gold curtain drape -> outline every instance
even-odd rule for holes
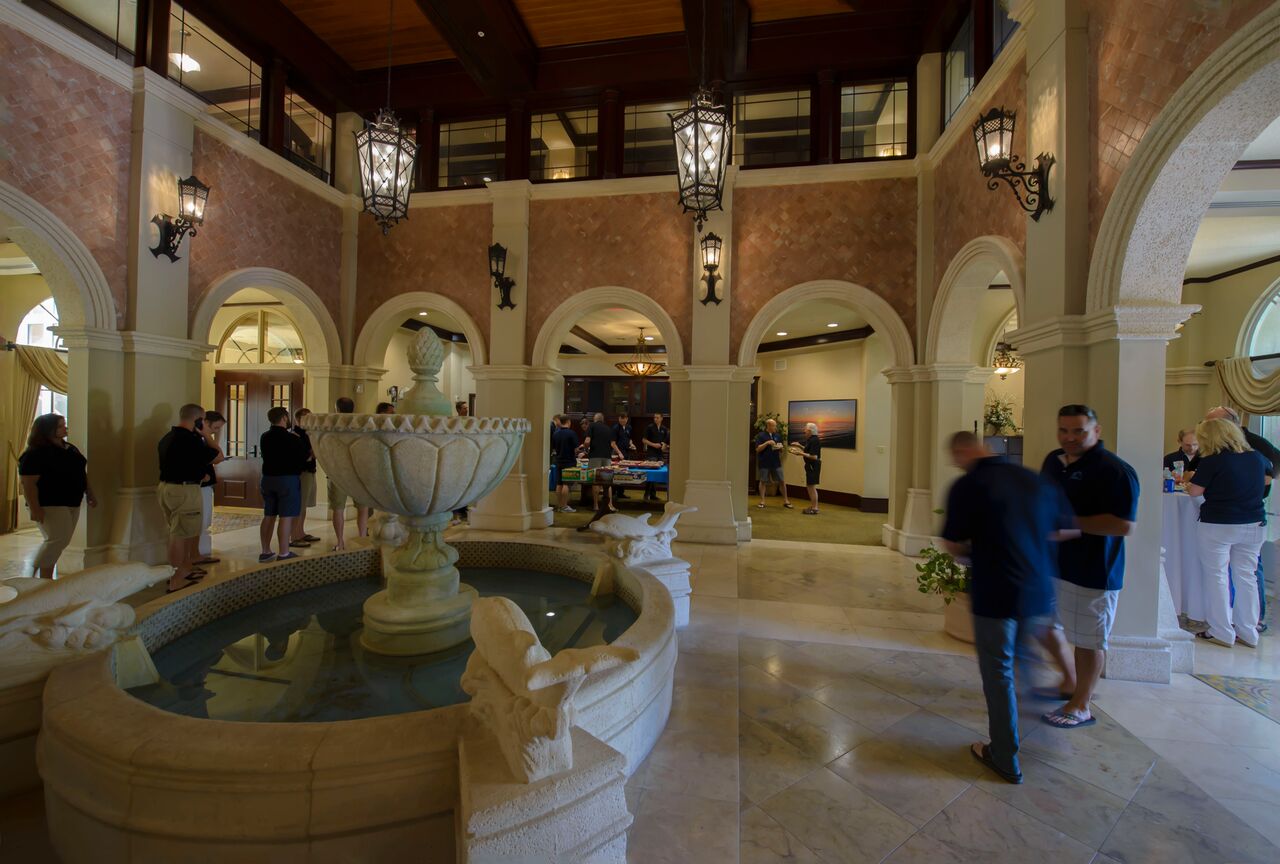
[[[1237,357],[1219,361],[1214,365],[1218,378],[1228,399],[1246,413],[1258,415],[1280,414],[1280,370],[1258,379],[1254,374],[1252,361],[1247,357]]]
[[[18,362],[14,366],[12,376],[13,385],[3,407],[5,412],[4,422],[0,427],[0,445],[3,449],[4,474],[0,479],[0,533],[12,531],[16,525],[19,488],[16,472],[17,460],[24,448],[31,421],[34,418],[41,385],[55,392],[66,394],[68,387],[68,374],[67,365],[58,352],[46,347],[14,346]]]

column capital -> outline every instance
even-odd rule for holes
[[[488,364],[490,365],[468,367],[477,382],[506,381],[550,380],[550,376],[561,374],[549,367],[536,367],[519,364]]]
[[[1206,385],[1212,383],[1214,379],[1214,371],[1212,367],[1198,366],[1188,367],[1171,367],[1166,370],[1166,382],[1168,386],[1189,385]]]
[[[1160,305],[1153,304],[1141,306],[1115,306],[1083,316],[1089,344],[1115,339],[1122,341],[1170,341],[1179,337],[1178,328],[1202,307],[1194,304]]]
[[[124,353],[168,357],[202,362],[207,359],[208,355],[218,349],[215,345],[184,339],[136,331],[124,331],[119,334],[121,340],[120,348]]]
[[[920,382],[932,382],[955,381],[973,383],[983,383],[991,371],[985,367],[977,367],[972,364],[964,363],[934,363],[920,365],[912,367],[914,380]]]
[[[891,367],[881,371],[890,385],[910,384],[916,381],[914,367]]]
[[[65,346],[69,349],[83,349],[120,351],[122,344],[121,335],[119,331],[88,327],[76,327],[56,326],[51,330],[63,340]]]
[[[687,365],[680,367],[672,367],[668,369],[668,379],[673,382],[715,381],[728,382],[750,383],[758,373],[758,367],[745,367],[734,365]]]
[[[304,368],[307,373],[339,380],[364,381],[379,381],[387,370],[377,367],[315,363],[307,363]]]

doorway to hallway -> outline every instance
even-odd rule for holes
[[[226,419],[226,460],[217,467],[217,482],[215,486],[215,505],[260,508],[263,504],[260,491],[261,461],[258,442],[268,427],[267,412],[274,407],[285,407],[292,415],[295,406],[303,405],[303,374],[302,370],[260,371],[221,369],[215,373],[215,404]]]

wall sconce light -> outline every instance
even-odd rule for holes
[[[998,188],[997,180],[1002,180],[1010,186],[1021,206],[1037,221],[1043,212],[1052,209],[1054,201],[1046,192],[1048,172],[1056,160],[1052,154],[1040,153],[1032,171],[1027,171],[1025,165],[1013,151],[1013,137],[1015,126],[1016,112],[1007,111],[1003,108],[993,108],[976,122],[973,128],[981,172],[988,180],[988,188],[994,190]]]
[[[716,283],[722,279],[716,272],[720,264],[722,247],[722,239],[715,234],[708,232],[700,242],[702,265],[705,272],[704,280],[707,286],[706,295],[700,300],[704,306],[710,303],[720,304],[723,298],[716,293]]]
[[[513,278],[505,276],[507,249],[500,244],[494,243],[488,249],[490,273],[494,281],[494,286],[500,291],[500,301],[497,306],[498,309],[513,309],[517,306],[511,300],[511,291],[515,283]]]
[[[175,217],[164,214],[154,215],[151,222],[158,226],[160,235],[158,244],[150,250],[154,256],[167,255],[172,262],[178,260],[177,250],[185,234],[189,234],[194,237],[196,233],[196,226],[202,225],[210,188],[193,175],[178,181],[179,203],[179,215]]]

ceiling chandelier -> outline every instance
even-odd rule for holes
[[[723,187],[728,162],[731,125],[727,108],[717,103],[712,92],[706,86],[706,4],[703,0],[701,70],[698,90],[693,97],[689,108],[677,115],[670,115],[677,154],[677,167],[680,201],[684,212],[694,212],[696,229],[700,232],[710,210],[721,210]]]
[[[667,368],[665,363],[654,360],[645,347],[644,328],[641,328],[635,351],[630,360],[614,364],[622,373],[635,377],[650,377],[662,373]]]
[[[384,235],[402,218],[407,218],[408,204],[413,182],[414,168],[418,146],[410,136],[401,130],[398,120],[391,110],[391,80],[393,15],[393,0],[389,0],[388,54],[387,71],[387,107],[378,112],[374,121],[355,135],[364,210],[374,216]]]
[[[998,375],[1001,380],[1006,380],[1009,375],[1017,373],[1023,367],[1023,360],[1017,355],[1012,347],[1006,342],[999,342],[996,347],[992,365],[994,373]]]

